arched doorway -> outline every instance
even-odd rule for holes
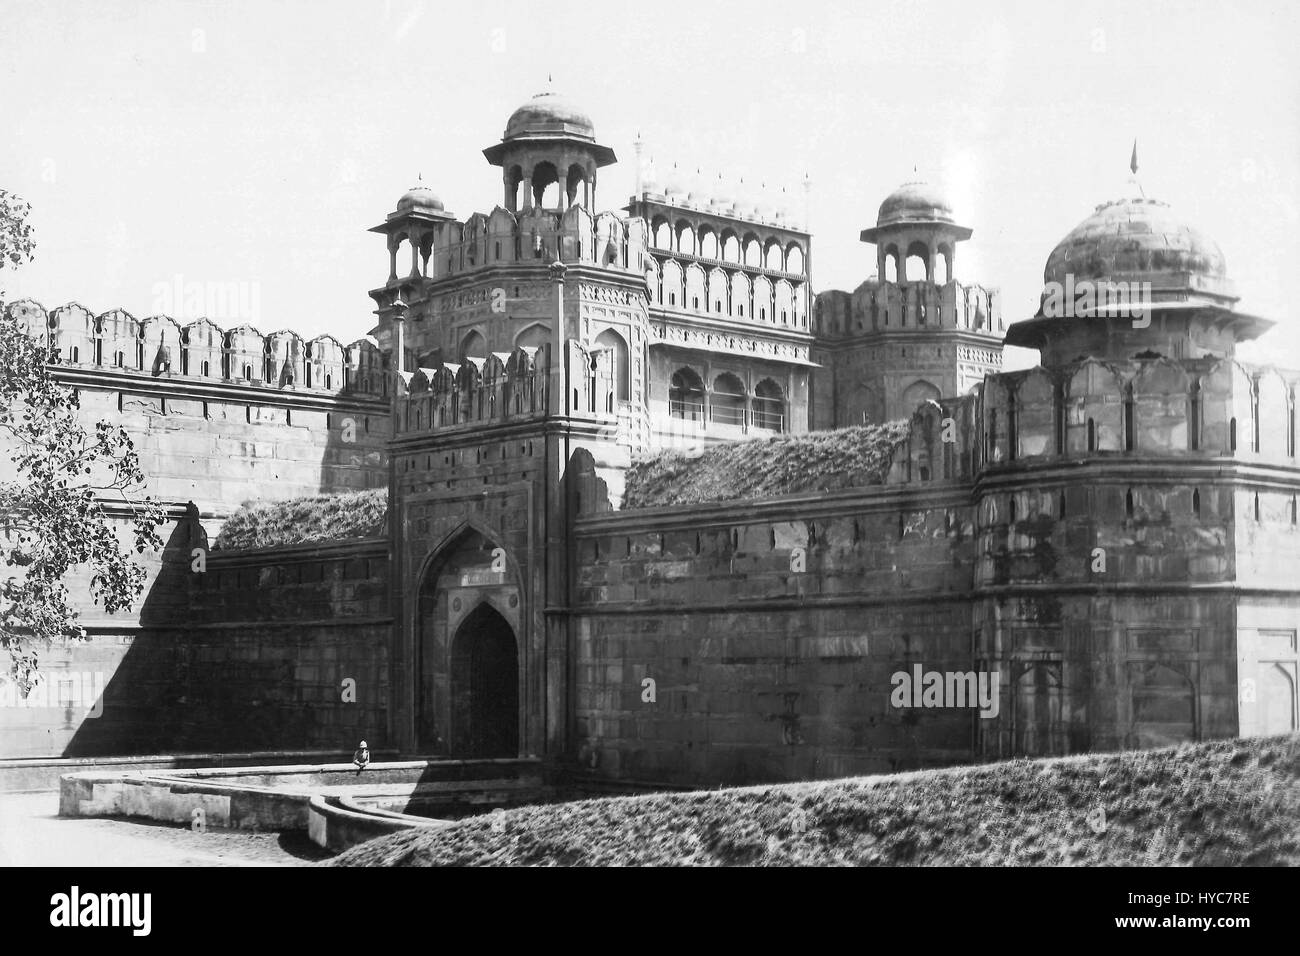
[[[457,628],[452,644],[451,665],[451,742],[453,755],[471,757],[516,757],[519,749],[518,679],[517,645],[511,625],[490,604],[483,602]]]
[[[484,754],[483,747],[516,755],[530,737],[520,708],[524,703],[520,681],[528,672],[518,653],[528,645],[516,572],[500,542],[468,524],[448,537],[419,571],[418,597],[414,609],[413,749],[422,754],[458,757]],[[509,734],[500,729],[508,723],[504,717],[494,725],[493,706],[508,716]]]

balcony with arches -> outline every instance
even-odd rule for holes
[[[727,321],[738,321],[801,332],[808,330],[809,293],[806,266],[808,237],[762,233],[758,230],[721,225],[702,224],[661,214],[650,220],[650,242],[646,264],[646,281],[651,307],[667,311],[693,313]]]
[[[684,364],[672,372],[662,398],[657,398],[652,387],[650,409],[656,431],[672,435],[725,440],[767,433],[782,433],[788,430],[789,406],[785,390],[774,378],[764,377],[750,388],[742,375],[732,371],[716,372],[707,386],[698,369]]]

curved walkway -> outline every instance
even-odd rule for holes
[[[305,833],[233,831],[211,828],[200,834],[182,826],[137,819],[107,818],[59,818],[59,793],[0,794],[0,866],[166,866],[302,866],[330,856],[310,841]]]

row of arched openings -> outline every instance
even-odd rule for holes
[[[594,201],[594,187],[587,173],[581,164],[574,163],[562,174],[555,164],[544,160],[533,167],[529,178],[525,178],[523,167],[518,165],[512,166],[508,175],[506,194],[509,211],[516,213],[529,206],[544,209],[566,209],[576,203],[590,210]]]
[[[883,255],[884,271],[883,280],[889,282],[914,282],[927,281],[942,285],[947,283],[952,277],[953,247],[947,243],[940,243],[933,252],[924,242],[914,241],[908,246],[904,257],[896,244],[890,244],[885,247]],[[900,260],[903,268],[900,273]]]
[[[660,250],[752,267],[798,274],[805,272],[805,251],[800,243],[792,240],[784,244],[775,237],[761,238],[755,233],[739,233],[727,227],[719,231],[708,225],[694,226],[686,220],[678,220],[674,225],[664,218],[657,218],[652,224],[652,244]]]
[[[751,425],[756,428],[775,431],[785,431],[785,399],[782,387],[770,378],[765,378],[756,385],[752,397],[739,377],[729,371],[718,374],[707,394],[700,376],[690,367],[682,367],[672,374],[669,391],[669,413],[671,417],[693,421],[706,421],[729,425]]]

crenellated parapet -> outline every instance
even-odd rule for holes
[[[97,316],[75,301],[49,311],[30,298],[10,303],[5,309],[31,336],[56,351],[58,364],[92,371],[102,370],[144,378],[199,381],[311,393],[380,397],[388,393],[376,344],[364,338],[346,346],[327,333],[308,340],[289,329],[265,333],[246,323],[227,330],[205,317],[185,324],[161,314],[140,319],[119,308]]]
[[[1296,403],[1300,372],[1244,363],[1231,357],[1183,360],[1157,357],[1116,362],[1091,357],[1056,369],[1040,367],[991,375],[970,394],[951,398],[926,398],[911,410],[911,431],[889,474],[889,483],[918,483],[1020,474],[1025,467],[1088,459],[1151,464],[1161,458],[1192,460],[1232,459],[1239,464],[1299,469]]]
[[[1144,359],[1116,360],[1090,358],[1054,368],[1041,367],[989,376],[984,385],[981,420],[983,459],[987,467],[1059,457],[1134,455],[1140,457],[1172,455],[1205,458],[1231,457],[1239,460],[1296,467],[1297,428],[1295,407],[1300,372],[1244,363],[1232,357],[1178,359],[1159,356]]]
[[[398,399],[396,429],[399,433],[422,432],[489,421],[531,417],[545,414],[547,407],[547,370],[545,348],[521,347],[510,353],[490,353],[485,357],[468,356],[461,363],[441,363],[435,368],[422,367],[409,374],[405,395]]]
[[[397,399],[395,431],[400,434],[487,424],[502,424],[544,417],[550,412],[615,421],[618,413],[615,356],[609,349],[587,348],[572,339],[566,345],[568,394],[554,395],[558,408],[552,408],[552,370],[549,363],[550,346],[520,346],[509,352],[491,352],[485,357],[467,355],[460,363],[442,363],[432,368],[423,367],[405,375],[405,393]]]
[[[887,478],[889,484],[940,482],[971,483],[979,463],[979,432],[980,398],[978,393],[949,398],[924,400],[911,414],[909,434],[894,456]]]
[[[531,208],[516,214],[499,206],[488,213],[476,213],[464,220],[406,215],[370,230],[385,233],[390,260],[388,285],[371,293],[381,307],[390,305],[398,289],[416,280],[438,281],[531,262],[543,268],[558,260],[566,264],[583,264],[644,274],[645,266],[646,231],[643,221],[606,212],[595,215],[577,204],[565,210]],[[420,297],[404,293],[415,302]]]
[[[828,338],[844,338],[863,334],[901,330],[959,330],[984,334],[999,341],[1005,331],[1001,308],[1001,294],[999,289],[952,280],[946,283],[881,281],[873,278],[862,283],[851,294],[837,290],[829,290],[817,296],[813,327],[814,334]]]

